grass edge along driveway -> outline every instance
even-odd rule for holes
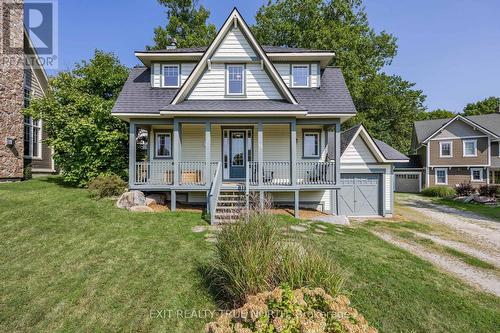
[[[206,224],[197,213],[180,213],[134,214],[115,208],[111,200],[95,201],[89,198],[85,190],[69,188],[60,185],[56,177],[11,184],[0,184],[0,249],[1,253],[0,288],[0,331],[158,331],[189,332],[202,331],[204,323],[211,318],[192,318],[192,310],[217,310],[215,298],[206,287],[199,269],[209,258],[212,245],[204,240],[205,235],[191,232],[193,226]],[[317,237],[318,246],[334,255],[339,264],[349,272],[348,294],[353,304],[376,327],[383,332],[495,332],[500,326],[500,307],[498,298],[476,291],[454,278],[435,269],[432,265],[386,243],[362,228],[348,228],[328,226],[327,234]],[[155,310],[180,310],[181,316],[155,317]],[[283,223],[298,223],[293,218],[283,217]]]

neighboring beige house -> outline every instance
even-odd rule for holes
[[[414,155],[410,156],[410,162],[396,165],[396,191],[405,192],[418,192],[423,188],[431,186],[455,186],[461,183],[469,183],[477,187],[486,184],[500,184],[500,151],[499,147],[500,129],[500,113],[464,117],[460,115],[450,119],[440,119],[415,122],[412,143],[412,148]]]
[[[408,161],[407,157],[382,142],[372,139],[361,125],[341,133],[341,123],[355,116],[356,111],[340,69],[328,66],[335,55],[331,51],[265,46],[259,44],[238,11],[234,8],[210,46],[180,49],[173,46],[167,49],[135,52],[144,66],[133,69],[112,111],[114,115],[130,123],[130,147],[129,188],[150,192],[167,192],[174,210],[177,202],[207,205],[213,222],[232,217],[227,208],[240,194],[269,193],[276,205],[293,206],[298,217],[300,207],[309,207],[333,214],[354,215],[391,215],[393,210],[393,163]]]
[[[11,24],[11,45],[23,45],[21,53],[11,56],[21,62],[27,64],[24,69],[19,66],[12,66],[12,68],[0,68],[0,181],[13,181],[22,179],[25,168],[31,168],[32,173],[50,174],[55,172],[52,149],[44,143],[46,136],[43,130],[42,120],[34,120],[29,117],[24,117],[22,113],[23,108],[29,105],[31,99],[44,96],[49,89],[47,75],[39,62],[34,65],[29,61],[23,61],[28,58],[38,62],[38,58],[23,24],[22,11],[12,11],[10,15]]]

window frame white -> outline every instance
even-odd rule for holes
[[[304,130],[302,136],[303,158],[306,159],[319,158],[321,155],[321,133],[320,131],[308,130]],[[315,154],[307,154],[306,149],[306,139],[305,141],[306,136],[311,136],[309,135],[315,136],[316,140],[315,144],[317,148],[317,153]]]
[[[180,87],[181,75],[181,69],[180,64],[162,64],[161,69],[161,87],[166,88],[178,88]],[[165,68],[168,67],[176,67],[177,69],[177,84],[175,85],[166,85],[166,81],[165,83],[166,78],[165,73]]]
[[[164,159],[171,159],[173,155],[172,148],[173,150],[172,136],[172,132],[168,131],[158,131],[160,132],[155,132],[155,158]],[[169,154],[167,155],[160,155],[159,152],[159,146],[160,142],[159,138],[162,134],[163,135],[170,137],[170,145],[169,150],[168,148]]]
[[[226,95],[229,96],[245,96],[246,86],[246,66],[243,64],[226,64],[225,72],[226,90]],[[242,77],[241,82],[241,92],[234,93],[230,92],[230,68],[241,68]]]
[[[439,144],[439,154],[440,158],[452,158],[453,156],[453,141],[440,141]],[[450,148],[450,155],[443,155],[443,147],[445,144],[449,144]]]
[[[463,140],[463,157],[477,157],[477,139],[466,139],[468,140]],[[467,143],[474,143],[474,154],[467,154],[466,151],[466,147]]]
[[[470,173],[471,178],[471,182],[484,182],[484,178],[483,169],[481,168],[472,168],[470,169],[471,175]],[[474,179],[474,173],[475,171],[479,171],[480,179]]]
[[[24,149],[24,155],[23,153],[24,158],[36,160],[40,160],[43,158],[42,149],[42,120],[40,119],[36,120],[39,122],[35,125],[32,117],[28,117],[24,117],[23,122],[23,148],[25,143],[24,137],[26,129],[28,129],[29,138],[28,147],[28,154],[26,154],[26,149]],[[33,156],[33,148],[35,143],[34,138],[34,132],[36,128],[38,130],[37,139],[36,146],[37,144],[37,150],[38,154]],[[29,120],[26,123],[26,118]]]
[[[448,185],[448,169],[446,168],[435,168],[435,175],[434,173],[435,179],[435,185]],[[439,179],[438,174],[439,171],[444,171],[445,173],[445,182],[439,182],[438,179]]]
[[[311,84],[311,66],[308,64],[292,64],[291,69],[291,87],[294,88],[310,88]],[[295,78],[294,69],[297,68],[305,68],[303,67],[307,68],[307,73],[308,71],[307,78],[306,76],[307,80],[306,85],[296,85],[295,82]]]

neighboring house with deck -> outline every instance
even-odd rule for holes
[[[461,183],[469,183],[477,187],[487,184],[500,184],[500,113],[464,117],[458,114],[455,118],[420,121],[414,123],[412,143],[412,153],[409,162],[396,165],[396,191],[403,192],[418,192],[423,188],[431,186],[449,186],[453,187]]]
[[[24,64],[24,69],[18,65],[4,65],[0,70],[0,182],[21,180],[24,176],[26,168],[30,168],[32,174],[51,174],[56,172],[54,165],[52,149],[45,143],[46,137],[42,121],[23,116],[23,109],[29,105],[31,99],[42,97],[47,93],[49,88],[47,76],[34,47],[24,26],[22,11],[13,11],[10,15],[10,20],[13,27],[10,34],[10,45],[23,45],[16,54],[5,54],[3,48],[1,54],[10,58],[13,64]]]
[[[207,204],[213,223],[226,217],[224,210],[238,195],[252,192],[272,194],[274,204],[293,206],[298,217],[300,207],[309,207],[333,214],[356,215],[391,215],[393,208],[393,163],[407,161],[406,157],[382,142],[373,140],[361,125],[341,133],[341,123],[356,115],[356,111],[340,69],[328,66],[335,55],[330,51],[260,46],[238,11],[234,9],[211,44],[206,47],[180,49],[173,46],[165,50],[141,51],[135,54],[145,66],[133,68],[112,112],[130,124],[130,147],[129,188],[151,192],[167,192],[174,211],[177,202]]]

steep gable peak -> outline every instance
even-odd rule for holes
[[[181,102],[186,99],[206,69],[210,70],[212,62],[223,61],[234,62],[243,61],[260,61],[261,68],[267,72],[269,77],[285,100],[293,104],[298,104],[295,98],[267,56],[263,49],[259,44],[241,15],[238,10],[234,8],[219,31],[216,37],[204,53],[203,56],[174,98],[172,102],[174,105]],[[240,52],[236,54],[230,52],[232,46],[237,47]]]

